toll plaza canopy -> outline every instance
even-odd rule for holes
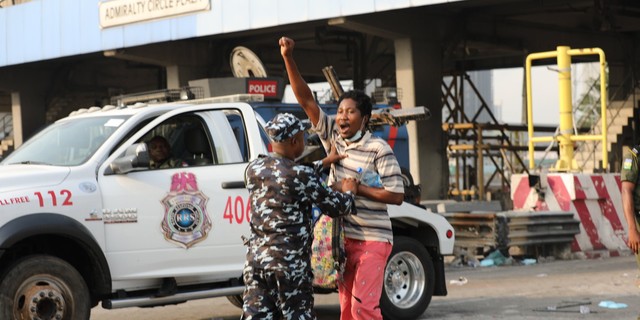
[[[466,71],[521,67],[529,53],[554,50],[560,45],[575,48],[600,47],[607,55],[609,90],[629,94],[636,85],[633,81],[638,65],[640,30],[640,2],[629,0],[594,1],[590,0],[542,1],[538,0],[326,0],[115,0],[94,2],[83,0],[0,0],[0,139],[16,147],[44,126],[80,107],[107,105],[114,95],[187,86],[190,80],[233,77],[230,55],[237,46],[247,47],[259,57],[269,77],[287,78],[276,42],[284,34],[296,40],[296,59],[304,78],[309,82],[325,82],[323,67],[332,65],[339,79],[353,79],[353,87],[362,89],[376,79],[379,87],[398,88],[403,106],[425,106],[431,111],[432,117],[409,127],[409,168],[417,183],[422,182],[423,199],[445,198],[448,187],[448,165],[445,134],[442,128],[444,95],[449,94],[442,86],[445,76],[464,76]],[[573,62],[594,61],[593,57],[579,57]],[[555,65],[554,60],[535,63]]]

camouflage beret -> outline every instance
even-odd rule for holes
[[[274,142],[280,142],[285,140],[294,136],[298,133],[307,130],[310,126],[309,122],[304,122],[295,116],[289,113],[282,113],[277,115],[265,125],[265,129],[267,133],[271,138]]]

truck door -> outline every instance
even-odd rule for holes
[[[158,135],[165,137],[170,143],[175,165],[152,169],[145,169],[125,174],[102,175],[99,179],[104,195],[104,209],[103,218],[106,236],[106,250],[115,286],[121,281],[175,277],[178,283],[188,281],[189,277],[197,276],[201,279],[216,280],[240,277],[246,251],[240,236],[249,236],[248,193],[244,185],[244,172],[249,159],[249,140],[245,124],[255,125],[255,118],[247,119],[240,110],[231,108],[178,114],[154,126],[154,122],[144,128],[142,132],[133,136],[126,144],[148,141]]]

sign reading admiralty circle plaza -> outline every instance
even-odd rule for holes
[[[100,22],[101,27],[104,28],[132,23],[142,21],[178,15],[192,12],[210,10],[210,0],[112,0],[99,2]]]

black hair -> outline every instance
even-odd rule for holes
[[[169,148],[171,148],[171,146],[169,142],[164,136],[160,135],[155,135],[147,142],[149,146],[152,142],[158,141],[156,142],[161,143],[164,145]]]
[[[371,98],[361,90],[351,90],[343,93],[338,101],[338,106],[345,99],[351,99],[356,102],[356,106],[361,113],[362,116],[368,116],[368,120],[370,120],[372,111],[372,105]]]
[[[152,145],[161,146],[165,147],[167,151],[162,159],[157,160],[156,166],[160,166],[169,159],[171,158],[172,154],[172,150],[171,145],[167,139],[164,136],[160,135],[156,135],[150,139],[147,143],[148,148],[150,152]],[[154,161],[156,161],[155,158]]]

